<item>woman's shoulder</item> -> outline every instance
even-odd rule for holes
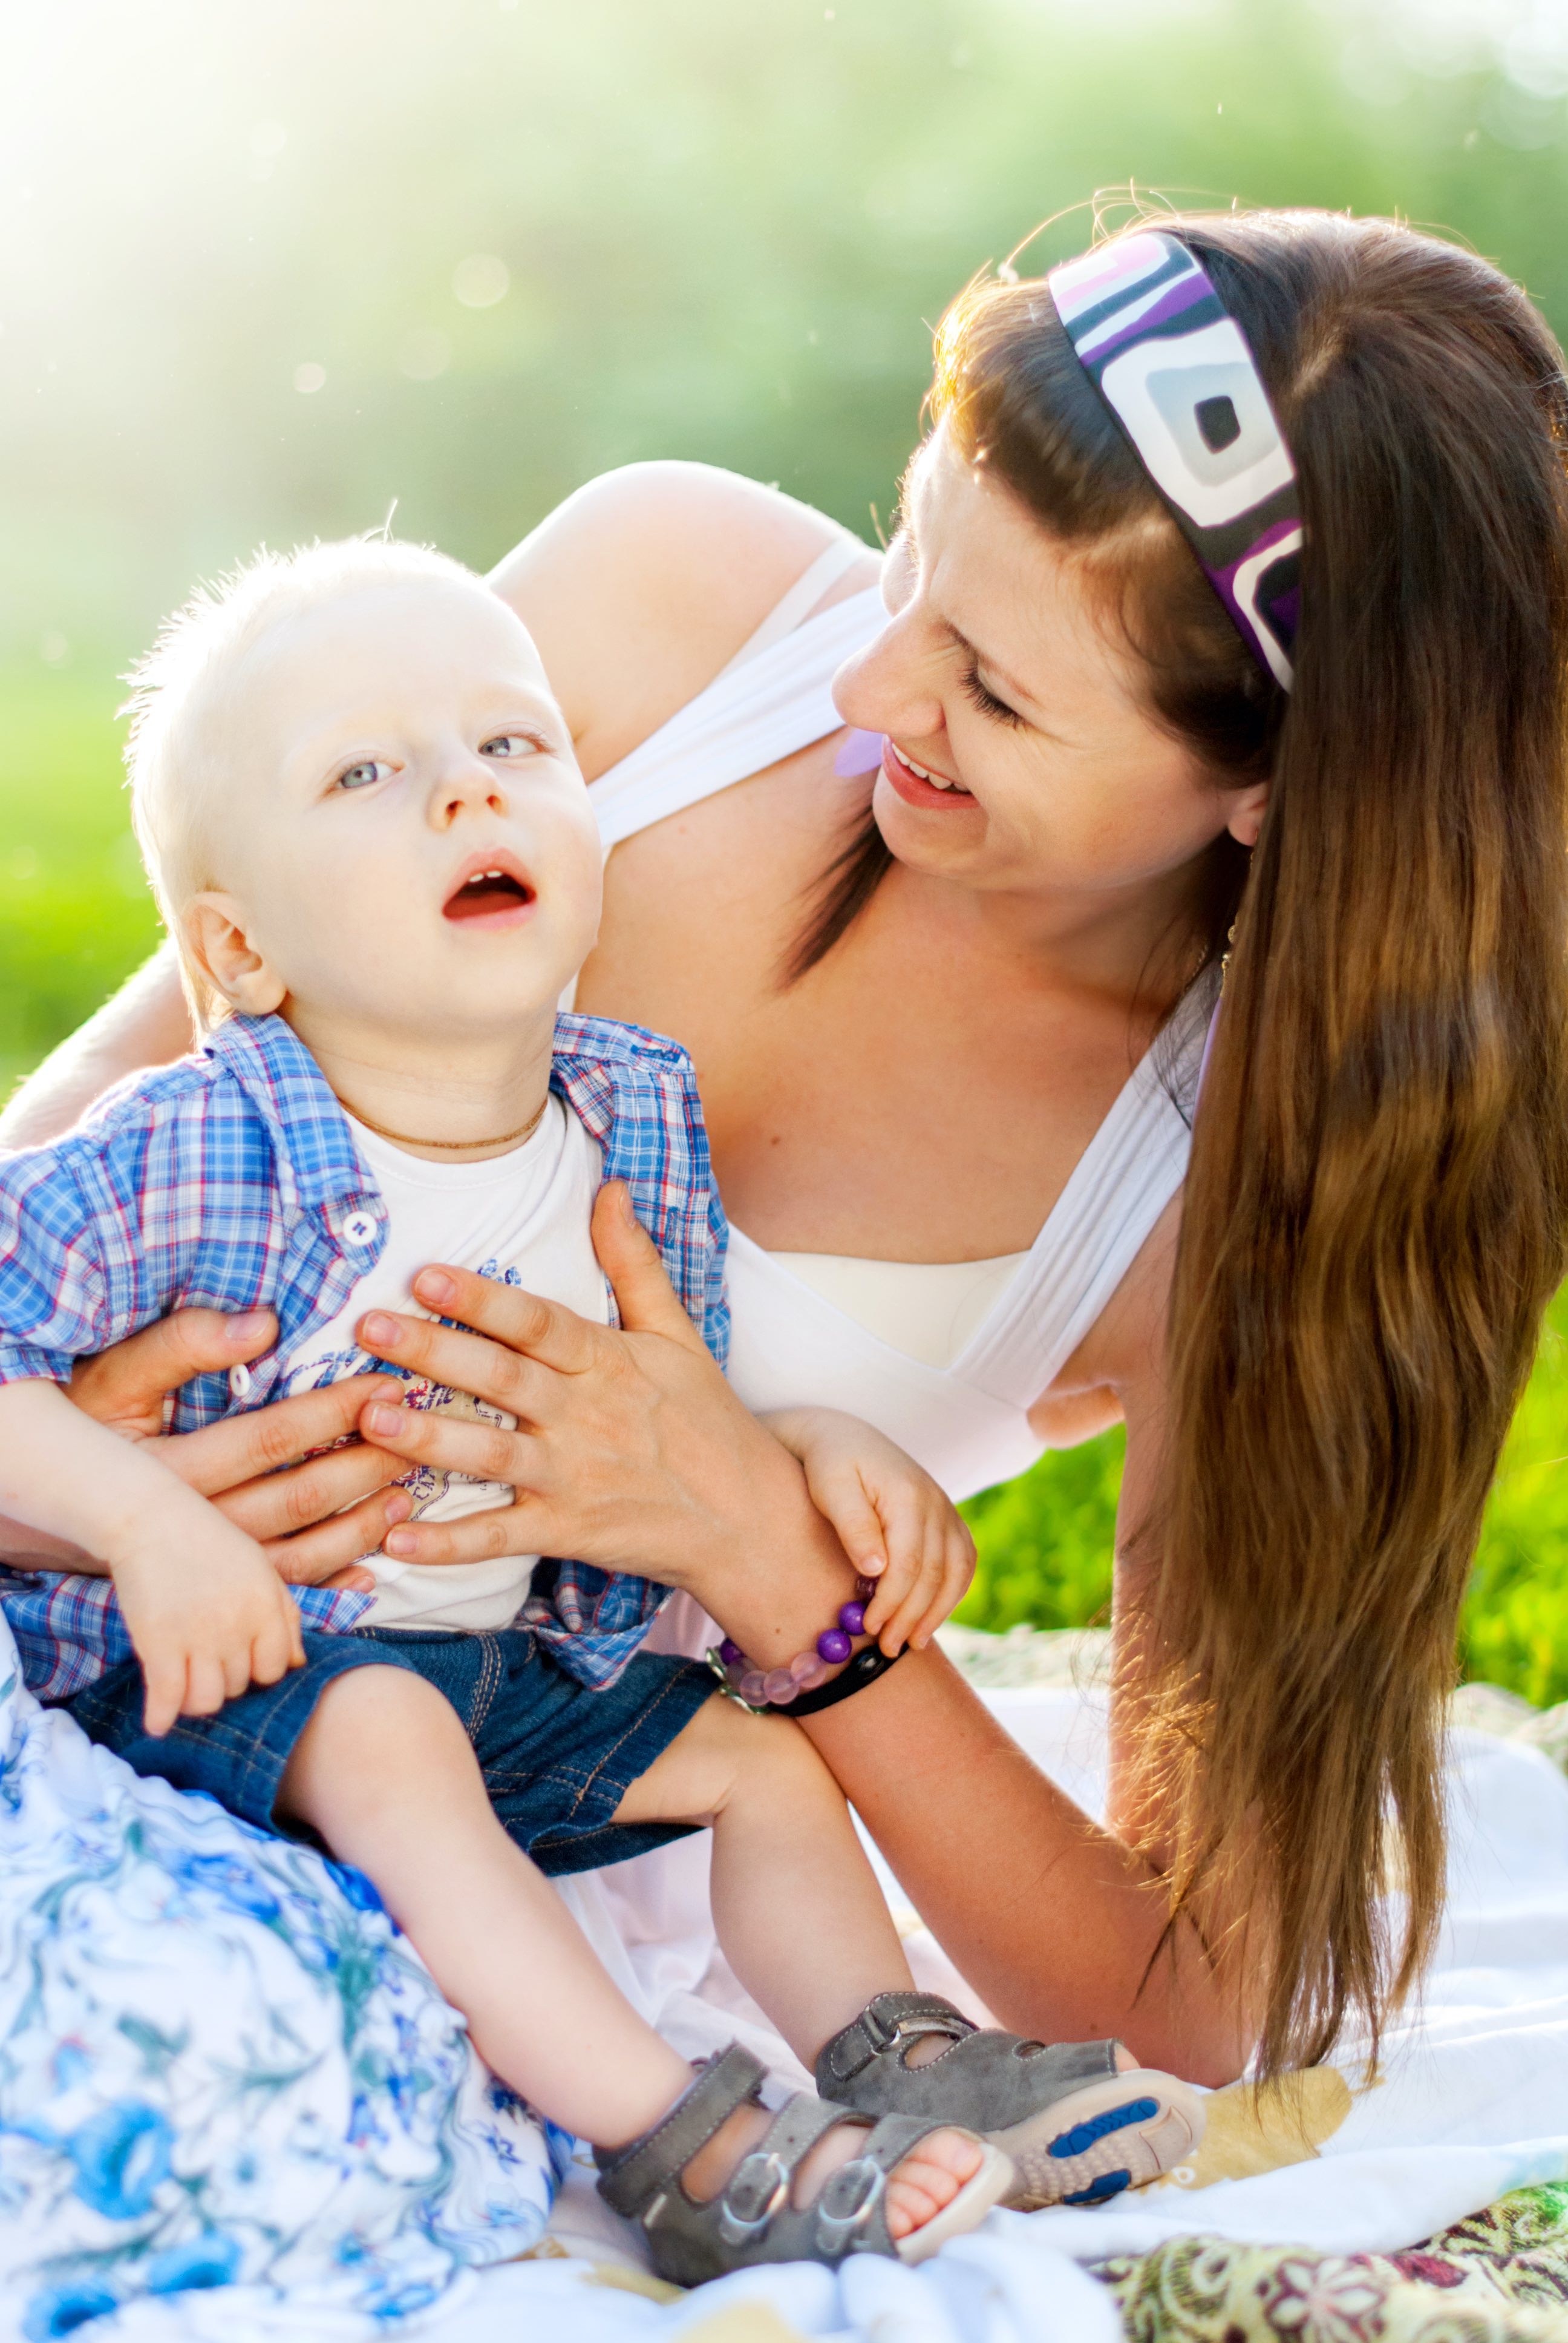
[[[661,461],[628,466],[601,476],[574,493],[498,566],[491,579],[532,631],[590,779],[627,754],[713,679],[819,555],[844,533],[838,523],[775,488],[716,468],[690,462]]]

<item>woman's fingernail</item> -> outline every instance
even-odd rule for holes
[[[396,1348],[401,1337],[401,1329],[397,1319],[387,1313],[373,1312],[367,1314],[360,1325],[361,1340],[380,1352]]]
[[[267,1332],[271,1321],[271,1313],[264,1308],[255,1308],[228,1315],[226,1320],[226,1331],[232,1339],[247,1342]]]
[[[407,1489],[396,1487],[387,1492],[384,1506],[384,1519],[390,1524],[407,1520],[412,1509],[412,1500]]]
[[[404,1410],[380,1403],[370,1406],[367,1413],[367,1424],[372,1431],[387,1435],[397,1434],[404,1422]]]
[[[885,1558],[879,1554],[874,1554],[861,1559],[857,1566],[859,1573],[867,1576],[879,1577],[882,1574],[886,1567]]]
[[[455,1281],[444,1272],[427,1268],[414,1280],[414,1291],[419,1299],[433,1306],[445,1307],[455,1299],[457,1289]]]
[[[394,1558],[407,1558],[412,1556],[417,1549],[417,1537],[411,1531],[394,1531],[389,1533],[384,1540],[384,1551]]]

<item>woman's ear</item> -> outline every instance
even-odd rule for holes
[[[1242,790],[1227,793],[1230,799],[1230,810],[1227,822],[1228,832],[1242,846],[1250,850],[1256,846],[1269,802],[1270,784],[1264,780]]]
[[[237,900],[225,892],[206,891],[195,897],[184,913],[183,925],[186,945],[191,956],[216,992],[240,1015],[261,1016],[274,1012],[285,998],[286,987],[253,943],[246,930],[246,913]]]

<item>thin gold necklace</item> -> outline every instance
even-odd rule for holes
[[[538,1129],[549,1101],[548,1091],[545,1099],[528,1122],[515,1131],[494,1138],[469,1141],[450,1141],[402,1134],[378,1123],[361,1111],[351,1107],[339,1099],[347,1112],[372,1132],[395,1143],[407,1147],[427,1147],[453,1151],[469,1151],[480,1148],[497,1148],[524,1141]]]

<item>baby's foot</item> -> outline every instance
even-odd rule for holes
[[[889,2232],[896,2242],[913,2234],[948,2207],[980,2167],[984,2152],[979,2141],[964,2131],[946,2128],[918,2142],[888,2177],[885,2204]],[[683,2183],[692,2198],[702,2203],[719,2194],[740,2161],[759,2143],[773,2120],[768,2110],[750,2103],[737,2109],[684,2169]],[[811,2206],[838,2167],[860,2154],[867,2127],[848,2122],[836,2126],[804,2158],[796,2172],[791,2200],[798,2209]]]

